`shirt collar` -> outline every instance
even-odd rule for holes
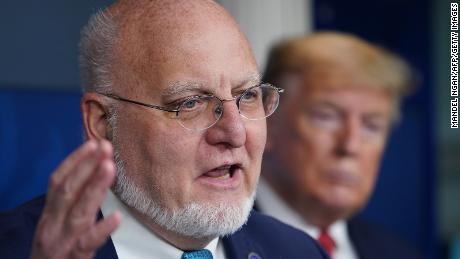
[[[284,202],[280,196],[276,194],[263,177],[261,177],[259,181],[257,192],[257,204],[262,212],[275,218],[283,222],[307,233],[311,236],[316,239],[319,237],[320,232],[319,228],[306,222],[300,214],[298,213],[285,202]],[[331,225],[328,231],[332,238],[335,240],[336,244],[340,244],[340,240],[348,240],[347,227],[344,220],[340,220]]]
[[[301,215],[284,202],[280,196],[276,194],[266,181],[261,176],[259,183],[257,193],[257,204],[261,211],[266,214],[276,218],[281,221],[305,232],[317,240],[321,232],[319,228],[306,222]],[[336,246],[332,258],[342,258],[357,259],[358,257],[348,234],[348,226],[345,220],[339,220],[331,225],[328,231],[329,235],[333,238]]]

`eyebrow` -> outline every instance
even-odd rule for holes
[[[203,84],[198,82],[192,81],[177,81],[169,85],[162,93],[162,97],[167,97],[172,96],[185,91],[190,91],[202,89],[203,85]]]
[[[177,81],[172,83],[162,92],[161,96],[164,97],[169,97],[177,94],[182,92],[191,91],[202,90],[205,84],[199,82],[182,80],[183,81]],[[245,85],[251,82],[256,83],[254,84],[260,83],[261,77],[261,75],[257,72],[239,81],[236,85],[239,86]]]
[[[322,108],[331,108],[342,113],[343,113],[343,108],[331,102],[327,101],[326,102],[322,102],[315,105],[313,105],[306,108],[312,108],[317,105],[319,105],[321,109]],[[385,115],[383,113],[379,112],[371,112],[369,113],[365,113],[363,114],[365,118],[378,119],[385,119]]]
[[[261,77],[260,73],[256,72],[257,73],[252,74],[239,82],[238,84],[239,86],[242,85],[246,84],[250,82],[259,83],[261,82]]]

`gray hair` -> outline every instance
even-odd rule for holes
[[[79,59],[80,65],[80,76],[82,91],[85,92],[90,92],[94,91],[105,92],[112,90],[113,86],[111,76],[112,52],[117,33],[117,27],[110,14],[108,11],[99,11],[90,18],[88,24],[81,30],[80,53]]]
[[[91,16],[87,25],[81,30],[81,38],[79,46],[80,52],[79,58],[80,68],[80,79],[81,87],[83,92],[111,92],[113,88],[111,73],[112,71],[112,52],[117,33],[117,27],[110,14],[106,11],[101,10]],[[115,102],[107,99],[109,111],[108,118],[111,129],[108,138],[112,139],[112,135],[113,127],[116,127],[117,113]]]

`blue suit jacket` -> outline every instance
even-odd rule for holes
[[[385,229],[360,219],[353,219],[348,222],[348,234],[360,259],[385,259],[389,258],[394,259],[419,259],[424,258],[418,252],[405,242]]]
[[[226,254],[228,259],[242,259],[250,258],[249,255],[259,255],[251,258],[277,259],[284,258],[288,259],[299,258],[327,258],[324,252],[311,237],[272,218],[265,216],[253,211],[246,225],[241,229],[232,235],[222,238]],[[0,214],[0,257],[4,259],[17,259],[28,258],[30,254],[30,250],[36,226],[44,205],[44,197],[42,196],[23,205],[9,212]],[[111,240],[109,239],[97,252],[95,258],[100,259],[107,259],[118,258]]]

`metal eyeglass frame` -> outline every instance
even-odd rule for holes
[[[179,109],[182,105],[184,103],[195,97],[191,97],[184,100],[174,109],[172,109],[162,106],[151,104],[149,104],[129,99],[120,96],[112,93],[104,93],[95,91],[96,93],[107,97],[113,99],[142,106],[159,110],[167,112],[172,112],[176,113],[176,116],[179,116],[180,109]],[[222,104],[218,107],[223,107],[224,102],[230,101],[237,100],[236,102],[240,115],[248,119],[248,118],[241,114],[240,107],[240,100],[242,96],[243,96],[250,90],[257,87],[269,87],[277,91],[278,95],[278,101],[277,106],[279,102],[279,94],[284,92],[284,88],[279,88],[273,85],[266,83],[262,83],[247,89],[240,94],[232,98],[226,99],[221,99],[214,95],[204,95],[201,97],[212,97],[218,99]],[[221,114],[218,119],[214,122],[205,128],[201,129],[193,130],[195,129],[190,129],[179,123],[182,127],[188,130],[197,131],[205,130],[211,127],[221,119]],[[250,119],[251,120],[257,120],[261,119],[266,118],[271,115],[275,111],[277,107],[270,114],[265,116],[257,119]]]

